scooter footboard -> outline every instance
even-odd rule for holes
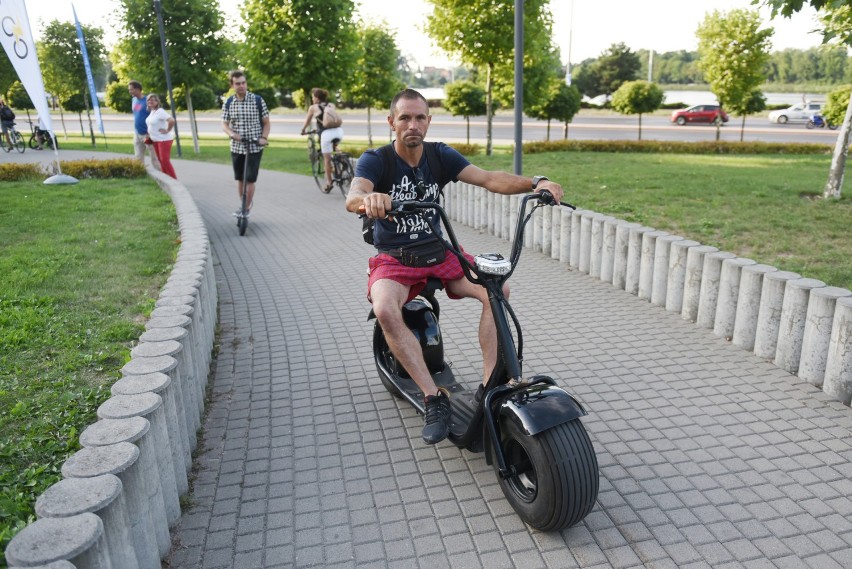
[[[512,421],[527,435],[532,436],[555,426],[588,414],[580,402],[563,389],[550,385],[539,384],[527,389],[523,389],[514,393],[501,403],[497,415],[502,418],[507,418]]]

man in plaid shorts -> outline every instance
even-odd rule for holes
[[[270,130],[269,112],[265,103],[261,97],[247,90],[247,81],[243,71],[236,70],[229,73],[231,87],[235,93],[223,104],[223,129],[231,140],[230,148],[235,179],[237,184],[239,198],[242,199],[243,191],[247,191],[247,203],[250,214],[263,149],[268,143],[268,137]],[[245,189],[243,179],[245,175]]]
[[[393,200],[437,201],[441,188],[452,179],[483,187],[492,192],[507,195],[546,190],[559,202],[563,192],[561,186],[540,175],[532,178],[478,168],[449,146],[438,142],[434,147],[440,158],[442,174],[440,181],[433,176],[424,149],[424,141],[431,119],[427,102],[419,92],[407,88],[396,95],[391,104],[388,122],[396,136],[392,144],[395,171],[390,177],[390,188],[377,188],[385,165],[380,150],[369,150],[360,157],[346,204],[347,211],[357,213],[362,206],[368,218],[375,219],[374,243],[379,253],[369,261],[368,297],[393,353],[425,395],[425,420],[422,436],[426,443],[434,444],[447,437],[451,411],[449,393],[436,387],[423,358],[419,342],[403,321],[402,306],[422,290],[429,276],[441,278],[449,298],[475,298],[483,304],[478,335],[484,361],[483,386],[487,381],[497,362],[497,341],[496,330],[485,289],[468,281],[464,276],[458,258],[448,253],[443,262],[427,267],[406,266],[397,252],[406,245],[436,240],[425,217],[436,216],[435,211],[425,211],[413,216],[390,220],[385,219]]]

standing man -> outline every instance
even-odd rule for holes
[[[490,192],[507,195],[546,190],[559,202],[563,193],[562,187],[543,176],[525,177],[498,171],[484,170],[472,164],[455,150],[443,143],[424,142],[431,119],[426,99],[417,91],[406,89],[397,94],[391,103],[388,122],[396,137],[389,147],[364,152],[357,162],[355,177],[346,201],[346,210],[357,213],[362,206],[368,218],[376,220],[372,239],[379,253],[369,260],[368,296],[392,352],[424,394],[425,417],[422,437],[427,444],[434,444],[447,437],[451,411],[449,393],[435,385],[424,360],[420,344],[403,320],[402,307],[422,290],[429,277],[441,278],[449,298],[474,298],[483,303],[478,332],[483,358],[483,385],[489,381],[498,357],[496,329],[485,288],[466,280],[456,255],[447,254],[443,261],[429,266],[406,263],[401,251],[433,243],[442,236],[433,233],[427,218],[431,218],[439,230],[440,219],[434,211],[395,219],[385,218],[393,199],[435,202],[439,200],[441,190],[448,182],[456,180],[486,188]],[[387,162],[390,172],[384,172]]]
[[[162,171],[160,163],[152,147],[152,144],[146,144],[146,139],[148,139],[148,131],[146,121],[150,112],[147,107],[147,102],[140,82],[133,80],[128,83],[128,89],[132,99],[131,107],[134,118],[134,150],[136,159],[144,164],[144,157],[147,146],[151,161],[152,167],[158,171]]]
[[[264,100],[259,96],[248,91],[246,77],[242,70],[235,70],[229,73],[231,87],[235,93],[227,99],[223,106],[223,130],[232,139],[230,145],[234,175],[237,182],[238,196],[242,199],[243,191],[247,191],[247,199],[249,214],[253,203],[253,199],[263,148],[267,145],[270,128],[269,112]]]

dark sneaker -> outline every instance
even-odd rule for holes
[[[450,401],[449,398],[444,390],[439,390],[439,394],[425,397],[425,416],[424,427],[422,433],[423,440],[428,444],[434,444],[443,440],[447,437],[449,430],[449,421],[451,413]]]

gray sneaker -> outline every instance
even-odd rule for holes
[[[437,395],[425,397],[425,414],[424,427],[422,433],[423,440],[428,444],[435,444],[443,440],[447,437],[449,430],[449,421],[451,414],[451,409],[450,400],[445,390],[440,389]]]

